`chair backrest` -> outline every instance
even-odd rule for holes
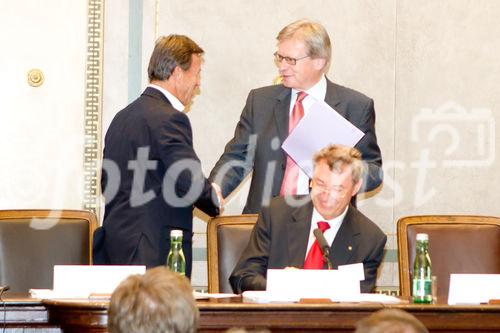
[[[0,285],[10,285],[10,292],[28,292],[30,288],[44,289],[53,289],[53,266],[59,264],[66,265],[91,264],[92,235],[97,225],[96,216],[91,212],[85,211],[63,210],[0,210]]]
[[[208,291],[211,293],[231,293],[233,292],[228,279],[249,241],[251,232],[257,220],[257,214],[247,214],[236,216],[222,216],[211,219],[208,223],[207,232],[208,256],[207,260],[208,268]]]
[[[411,278],[413,271],[413,264],[415,256],[416,233],[425,233],[429,234],[429,252],[432,264],[432,274],[437,276],[437,294],[439,298],[447,299],[449,288],[449,277],[451,273],[472,273],[487,274],[500,273],[500,218],[492,217],[453,215],[438,215],[434,216],[412,216],[399,219],[397,225],[399,274],[401,296],[409,296],[411,292]]]

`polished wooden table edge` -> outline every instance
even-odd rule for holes
[[[340,303],[336,302],[328,303],[283,303],[279,302],[263,303],[259,303],[243,302],[240,296],[232,298],[224,298],[204,300],[196,300],[197,305],[200,310],[239,310],[243,311],[254,310],[282,310],[286,311],[291,310],[326,310],[333,309],[337,311],[361,310],[371,311],[384,308],[397,308],[410,311],[455,312],[477,312],[478,308],[482,312],[500,312],[500,304],[460,305],[435,304],[391,303],[364,302],[360,303]],[[109,300],[75,299],[38,299],[27,297],[12,297],[6,296],[0,302],[0,304],[5,303],[5,306],[27,306],[66,307],[88,309],[107,309],[109,305]]]
[[[109,306],[109,301],[98,300],[98,301],[94,300],[84,299],[42,299],[41,304],[47,307],[62,307],[88,309],[101,309],[106,310]]]
[[[197,304],[200,311],[199,332],[222,332],[232,327],[267,328],[277,332],[352,332],[357,321],[383,308],[398,308],[413,314],[427,326],[431,332],[466,332],[500,332],[500,305],[462,305],[432,304],[428,305],[403,303],[399,304],[363,303],[255,303],[242,302],[242,297],[217,299],[198,300]],[[27,327],[43,325],[73,331],[77,328],[86,332],[95,331],[105,332],[107,324],[107,310],[109,306],[109,300],[77,299],[35,299],[27,297],[6,297],[3,299],[9,319],[7,325],[11,327]],[[22,317],[31,322],[21,322]]]

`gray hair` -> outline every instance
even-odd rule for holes
[[[361,179],[364,169],[363,163],[361,159],[361,155],[360,151],[355,148],[350,147],[336,144],[338,145],[330,145],[322,149],[314,155],[313,161],[315,166],[321,161],[325,161],[331,170],[338,170],[344,166],[349,166],[351,169],[351,175],[354,183],[356,183]]]
[[[121,333],[132,332],[139,333],[160,332],[183,333],[196,333],[199,314],[190,284],[187,278],[171,271],[165,267],[161,266],[147,270],[144,275],[131,275],[121,283],[112,294],[108,311],[108,329],[110,333]]]
[[[376,312],[360,321],[356,325],[356,329],[355,333],[429,333],[426,327],[415,317],[411,314],[398,309],[384,309]]]
[[[289,39],[295,36],[303,40],[307,47],[308,51],[308,55],[312,58],[321,58],[326,59],[326,64],[322,72],[327,72],[331,62],[331,44],[329,36],[325,28],[320,23],[314,22],[304,19],[293,22],[286,26],[278,33],[277,38],[278,41]]]

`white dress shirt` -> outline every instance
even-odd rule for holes
[[[342,214],[335,218],[328,220],[324,219],[318,211],[313,207],[313,212],[311,220],[311,224],[307,249],[306,254],[306,258],[309,251],[313,244],[316,239],[313,233],[314,230],[318,228],[317,222],[323,221],[326,222],[330,225],[330,228],[326,230],[323,234],[327,242],[331,246],[347,212],[349,206],[347,206]]]
[[[305,91],[308,95],[304,98],[302,102],[304,109],[304,117],[308,113],[312,105],[317,101],[323,101],[325,100],[327,84],[325,76],[322,76],[320,80],[314,86],[309,89]],[[305,172],[299,167],[299,173],[297,187],[297,194],[309,194],[309,178]],[[289,111],[291,115],[299,90],[292,89],[291,96],[290,107]]]
[[[164,94],[165,96],[170,102],[175,109],[182,112],[184,111],[185,107],[179,100],[179,99],[165,89],[157,85],[153,84],[150,84],[147,86],[158,90]]]

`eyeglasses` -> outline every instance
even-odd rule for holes
[[[283,60],[289,65],[296,65],[296,61],[304,59],[311,56],[309,55],[308,55],[298,58],[286,57],[281,55],[276,52],[274,54],[274,59],[276,64],[280,64]]]
[[[340,186],[334,186],[330,187],[323,183],[318,182],[314,179],[312,179],[311,184],[313,190],[317,192],[323,193],[327,193],[328,195],[332,197],[343,198],[347,195],[347,191],[344,187]]]

